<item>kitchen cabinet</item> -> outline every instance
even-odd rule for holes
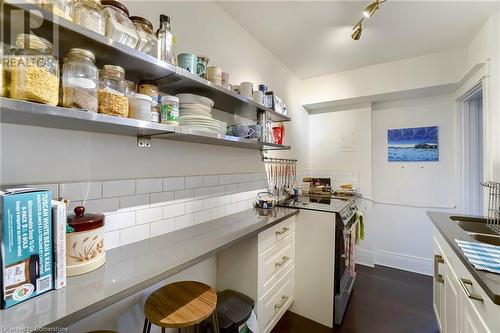
[[[438,231],[434,227],[434,258],[435,262],[434,283],[433,290],[434,308],[441,332],[451,333],[464,332],[479,333],[500,332],[500,306],[494,304],[487,294],[482,290],[460,259]]]
[[[250,238],[224,251],[218,255],[218,290],[232,289],[245,294],[255,301],[255,310],[259,324],[259,332],[269,333],[279,320],[288,309],[294,300],[295,286],[295,216],[294,216],[260,233],[255,237]]]

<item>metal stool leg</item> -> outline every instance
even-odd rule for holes
[[[212,318],[213,324],[214,333],[219,333],[218,319],[217,318],[216,310],[214,310],[212,314]]]
[[[162,333],[166,333],[166,329],[162,327],[161,330]]]
[[[152,332],[151,331],[151,325],[152,325],[150,321],[148,321],[147,332],[148,333]]]
[[[143,331],[141,332],[146,333],[147,333],[147,330],[148,322],[147,318],[145,318],[143,327]]]

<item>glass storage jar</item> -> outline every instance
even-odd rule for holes
[[[7,88],[9,97],[16,99],[38,102],[57,106],[59,97],[59,66],[57,58],[53,56],[53,46],[49,41],[31,34],[18,34],[16,37],[15,48],[13,48],[13,55],[3,61],[4,69],[9,81]]]
[[[104,36],[104,24],[103,11],[100,0],[75,0],[73,11],[73,20],[74,22]]]
[[[153,27],[152,23],[148,20],[142,17],[137,16],[133,16],[129,18],[131,19],[136,29],[139,39],[137,44],[136,49],[152,56],[156,56],[157,39],[155,34],[153,31]]]
[[[105,35],[113,40],[123,44],[132,48],[136,47],[139,38],[132,22],[130,19],[128,10],[124,5],[117,1],[111,0],[103,0],[101,2],[104,7],[103,14],[105,25]]]
[[[98,74],[98,70],[95,64],[95,57],[92,52],[82,49],[74,48],[69,51],[66,60],[63,65],[62,79],[63,93],[63,107],[83,109],[94,112],[98,112],[98,85],[99,81]]]
[[[125,73],[124,69],[118,66],[108,65],[104,65],[100,73],[98,99],[98,112],[105,114],[123,117],[128,117],[129,111],[129,107],[128,98],[126,97],[127,87],[127,83],[125,80]]]
[[[42,3],[43,3],[42,7],[56,15],[57,15],[68,20],[72,21],[73,0],[43,0]]]

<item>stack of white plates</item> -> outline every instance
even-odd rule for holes
[[[179,125],[196,130],[225,135],[227,130],[227,124],[212,118],[211,112],[214,102],[208,98],[192,94],[179,94],[175,95],[179,98]]]

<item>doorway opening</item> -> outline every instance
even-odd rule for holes
[[[460,179],[459,194],[461,198],[462,208],[462,212],[466,214],[477,215],[484,215],[484,198],[483,190],[481,185],[484,181],[484,141],[483,118],[483,85],[480,83],[459,98],[459,113],[458,117],[459,123],[459,129],[458,133],[459,141],[459,154],[458,158]]]

